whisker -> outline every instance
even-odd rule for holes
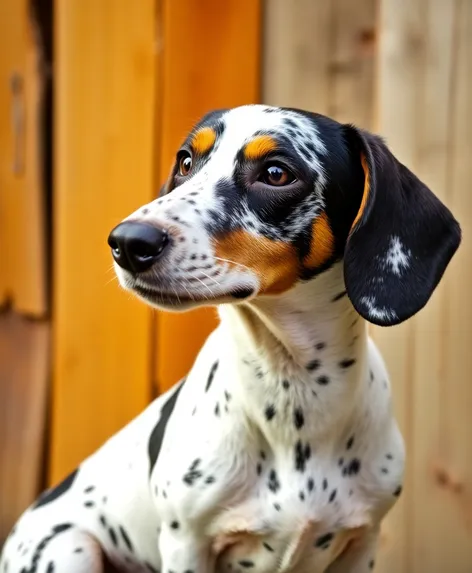
[[[214,259],[220,261],[236,265],[241,267],[249,271],[251,271],[251,269],[247,266],[241,263],[227,259],[222,258],[218,257],[215,256]]]
[[[200,271],[205,277],[211,280],[219,287],[221,287],[221,283],[220,283],[215,279],[206,273],[202,271]]]
[[[209,286],[207,285],[200,279],[196,276],[191,273],[190,273],[192,278],[196,280],[202,284],[210,293],[213,297],[213,293]]]

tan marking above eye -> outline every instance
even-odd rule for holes
[[[194,152],[202,155],[210,151],[214,144],[216,140],[216,132],[211,127],[205,127],[196,132],[196,133],[193,137],[191,143]]]
[[[304,265],[310,269],[315,269],[320,267],[328,261],[334,253],[335,243],[334,236],[332,232],[328,218],[325,212],[323,212],[314,219],[312,226],[312,233],[309,253],[304,258]]]
[[[245,266],[252,270],[259,279],[261,284],[258,294],[280,294],[294,286],[299,276],[299,263],[296,250],[291,244],[254,235],[240,229],[225,234],[213,240],[216,256],[223,259],[227,259]]]
[[[269,153],[277,149],[277,144],[276,140],[272,137],[268,135],[262,135],[256,137],[250,141],[246,144],[243,150],[244,157],[249,160],[255,160],[260,159],[264,157]]]

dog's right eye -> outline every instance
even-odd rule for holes
[[[259,180],[268,185],[274,187],[282,187],[290,184],[296,181],[296,177],[284,166],[280,164],[276,163],[272,163],[265,167],[265,168],[261,174]]]
[[[192,157],[190,153],[186,151],[182,151],[179,155],[178,162],[178,171],[180,176],[184,177],[189,174],[191,170],[193,165],[193,161]]]

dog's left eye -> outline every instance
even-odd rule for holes
[[[180,155],[178,161],[178,165],[179,175],[183,176],[187,176],[190,172],[192,168],[193,164],[192,156],[188,152],[184,151]]]
[[[259,180],[266,184],[271,186],[280,187],[288,185],[294,182],[296,178],[287,168],[279,164],[274,163],[265,167],[260,175]]]

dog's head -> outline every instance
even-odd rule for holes
[[[410,317],[426,304],[460,242],[460,227],[450,212],[420,180],[394,158],[380,138],[349,125],[342,125],[326,117],[298,110],[254,105],[210,113],[194,128],[177,153],[175,164],[159,198],[132,214],[111,232],[109,239],[120,283],[151,304],[167,309],[184,310],[197,305],[247,301],[257,296],[279,296],[288,291],[298,282],[311,280],[343,259],[346,290],[356,310],[370,322],[383,325],[396,324]]]

